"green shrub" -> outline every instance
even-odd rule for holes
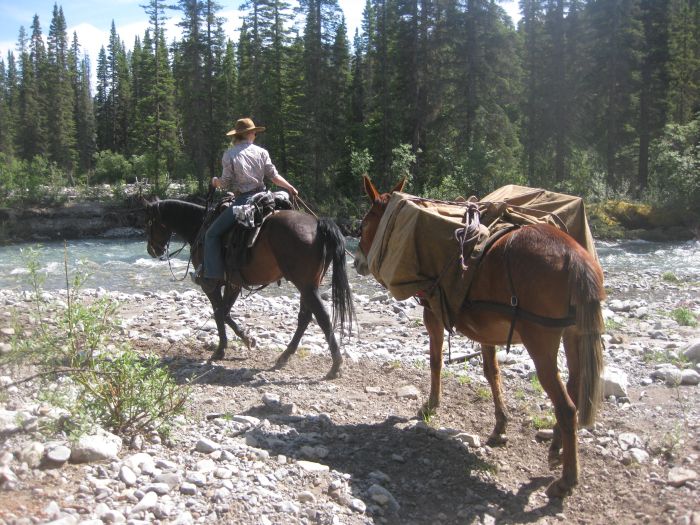
[[[696,327],[698,323],[696,315],[688,308],[684,307],[674,309],[671,313],[671,317],[680,325],[685,326]]]
[[[97,152],[94,159],[95,167],[91,183],[103,184],[101,183],[112,184],[117,183],[132,182],[134,177],[134,168],[131,162],[122,155],[118,153],[114,153],[108,150]]]
[[[29,282],[32,288],[33,306],[29,314],[29,322],[15,324],[15,333],[11,351],[0,357],[0,364],[34,364],[39,370],[39,376],[45,379],[66,376],[67,380],[52,383],[43,389],[52,402],[72,412],[72,431],[81,432],[96,423],[118,433],[139,433],[151,429],[166,430],[173,416],[183,412],[189,391],[174,382],[165,367],[154,357],[141,357],[126,344],[120,344],[116,338],[117,327],[114,321],[117,304],[108,298],[102,298],[92,302],[83,301],[79,291],[86,278],[85,274],[77,273],[70,277],[65,253],[66,297],[64,305],[49,304],[45,299],[42,288],[45,277],[40,271],[37,251],[30,249],[25,254]],[[54,319],[52,323],[42,322],[47,318]],[[27,327],[33,331],[29,338]]]

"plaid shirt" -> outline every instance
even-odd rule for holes
[[[221,179],[223,188],[236,194],[246,193],[264,187],[264,180],[270,181],[278,175],[277,170],[271,161],[269,154],[266,150],[252,143],[243,141],[233,146],[224,153],[222,159],[223,170]]]

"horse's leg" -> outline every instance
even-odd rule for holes
[[[312,311],[307,307],[302,299],[298,316],[298,323],[297,328],[292,339],[285,350],[276,361],[275,368],[280,368],[286,365],[289,359],[296,351],[302,337],[312,318]]]
[[[500,370],[496,356],[495,346],[481,344],[484,374],[488,381],[490,386],[495,407],[495,412],[496,424],[487,442],[488,446],[503,445],[507,440],[505,435],[508,419],[508,417],[503,397]]]
[[[575,327],[569,327],[564,332],[563,341],[569,374],[566,386],[568,394],[574,405],[578,406],[579,379],[580,377],[579,366],[578,340]],[[550,468],[555,468],[561,465],[561,450],[562,444],[560,427],[558,423],[554,426],[553,433],[553,437],[549,452],[549,464]]]
[[[231,310],[241,292],[241,287],[230,285],[226,287],[224,295],[224,304],[227,305],[227,313],[225,317],[225,322],[232,328],[234,332],[243,342],[248,350],[256,346],[256,341],[248,334],[246,330],[240,327],[231,316]]]
[[[230,306],[225,304],[221,292],[221,286],[201,286],[210,301],[212,306],[219,339],[219,343],[215,351],[208,361],[213,361],[223,359],[225,350],[227,346],[227,340],[225,318],[229,310]]]
[[[326,375],[326,379],[334,379],[340,377],[341,373],[340,369],[343,361],[333,330],[331,319],[321,299],[318,288],[313,288],[302,293],[302,300],[311,311],[324,334],[330,350],[333,363],[331,369]]]
[[[423,312],[423,321],[429,336],[430,361],[431,379],[430,392],[428,400],[419,411],[419,416],[423,417],[431,415],[440,404],[441,396],[441,372],[443,361],[443,353],[444,331],[443,325],[429,308],[424,307]]]
[[[561,332],[555,332],[531,325],[527,329],[520,332],[521,338],[534,362],[540,383],[554,405],[555,416],[560,430],[563,453],[562,458],[563,469],[561,478],[552,482],[546,491],[547,496],[560,498],[570,494],[572,489],[578,482],[578,456],[576,407],[567,393],[564,385],[559,375],[557,365],[557,356]]]

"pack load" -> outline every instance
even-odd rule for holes
[[[426,199],[399,192],[393,193],[378,227],[375,239],[367,257],[371,273],[399,301],[415,296],[427,302],[448,331],[452,331],[456,316],[467,296],[472,277],[482,256],[500,236],[515,228],[530,224],[548,223],[568,233],[597,260],[594,243],[587,221],[583,200],[577,197],[545,190],[508,184],[479,200],[474,197],[460,202],[451,202]]]

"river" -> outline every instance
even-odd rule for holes
[[[189,249],[185,248],[180,255],[169,262],[151,258],[146,252],[145,239],[97,239],[54,242],[40,244],[20,244],[0,246],[0,289],[29,289],[27,256],[32,250],[39,264],[40,271],[46,278],[43,288],[48,291],[66,287],[64,259],[66,256],[70,273],[77,271],[88,275],[83,287],[134,293],[150,291],[176,290],[183,291],[194,287],[189,278],[183,279],[188,265]],[[642,272],[653,275],[671,272],[678,278],[688,282],[700,282],[700,241],[691,241],[679,243],[659,243],[640,241],[622,241],[618,242],[598,241],[596,246],[601,263],[606,273]],[[355,250],[357,240],[349,239],[349,250]],[[355,272],[349,269],[350,281],[357,279]],[[179,248],[181,244],[173,242],[171,250]]]

